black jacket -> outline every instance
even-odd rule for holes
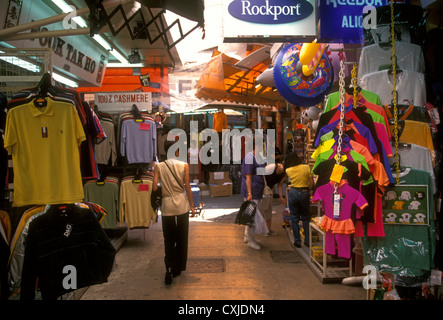
[[[25,244],[25,254],[22,273],[22,282],[20,298],[24,300],[33,300],[37,281],[42,295],[42,299],[55,299],[68,292],[87,286],[106,282],[113,266],[115,255],[115,249],[103,230],[93,211],[74,204],[67,205],[54,205],[49,208],[47,213],[37,218],[30,223],[28,234]],[[72,288],[72,278],[76,280],[76,286]],[[67,266],[72,266],[68,271],[63,269]],[[63,282],[67,277],[71,280]]]

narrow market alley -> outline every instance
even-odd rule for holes
[[[262,249],[256,250],[248,247],[243,241],[244,227],[234,223],[236,213],[242,202],[240,195],[235,194],[231,197],[212,198],[208,196],[201,198],[206,205],[202,216],[190,219],[189,249],[187,270],[178,277],[173,279],[172,285],[168,286],[164,284],[163,239],[160,221],[147,230],[136,229],[128,231],[128,239],[116,255],[116,267],[105,284],[89,287],[81,297],[82,300],[365,300],[367,294],[361,285],[349,286],[339,283],[328,283],[322,284],[291,245],[286,230],[282,228],[281,212],[285,208],[278,200],[274,200],[272,228],[278,235],[274,236],[257,236]]]

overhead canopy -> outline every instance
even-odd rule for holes
[[[239,103],[249,105],[258,105],[277,106],[282,104],[284,100],[273,87],[258,86],[255,79],[273,63],[269,54],[263,55],[263,45],[248,44],[247,47],[247,55],[242,59],[234,58],[215,49],[213,54],[196,86],[196,96],[200,99],[213,102],[220,101]],[[258,59],[254,59],[254,52],[257,58]]]
[[[101,92],[126,91],[161,92],[168,92],[169,88],[168,77],[168,72],[167,68],[156,68],[140,68],[140,74],[149,76],[147,83],[143,84],[139,75],[133,75],[133,68],[106,68],[105,75],[103,81],[100,87],[80,87],[76,90],[79,92]]]

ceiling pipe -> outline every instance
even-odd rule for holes
[[[24,24],[0,30],[0,41],[5,40],[10,40],[11,35],[15,35],[20,32],[37,28],[44,26],[62,21],[66,17],[72,13],[64,13],[54,16]],[[122,4],[122,5],[133,0],[110,0],[102,4],[104,8],[110,8]],[[90,11],[88,7],[83,7],[85,8],[77,9],[77,16],[82,16],[89,13]],[[89,28],[85,28],[89,33]]]
[[[89,34],[89,28],[79,28],[77,29],[72,29],[60,30],[48,31],[32,32],[21,34],[11,36],[4,39],[5,41],[26,40],[36,39],[43,38],[62,37],[66,36],[81,35]]]

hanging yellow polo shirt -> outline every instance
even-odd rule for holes
[[[84,196],[80,166],[79,146],[85,138],[85,134],[77,112],[73,104],[66,102],[58,102],[46,97],[47,107],[38,108],[32,102],[12,108],[7,114],[4,147],[12,156],[14,175],[14,197],[13,206],[17,207],[29,205],[38,205],[81,202]]]

